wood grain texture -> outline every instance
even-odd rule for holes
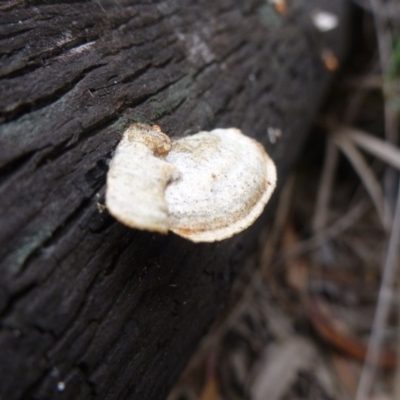
[[[255,250],[257,234],[264,220],[274,214],[272,205],[251,229],[229,240],[214,244],[194,244],[170,234],[165,236],[127,229],[98,208],[104,201],[105,178],[111,156],[126,127],[133,122],[157,123],[169,136],[182,136],[217,127],[236,127],[262,142],[277,164],[279,183],[283,182],[294,162],[330,77],[321,60],[321,50],[329,46],[340,57],[344,50],[348,5],[346,0],[313,0],[314,5],[333,10],[340,17],[340,27],[328,34],[319,33],[309,19],[310,1],[288,1],[288,13],[280,16],[266,0],[246,0],[80,1],[15,0],[0,4],[0,291],[0,394],[2,399],[163,399],[202,335],[222,306],[235,272],[247,255]],[[274,146],[268,140],[267,127],[281,128],[283,136]]]

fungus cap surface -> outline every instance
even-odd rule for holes
[[[250,226],[261,213],[276,185],[276,168],[261,144],[243,134],[236,128],[216,129],[210,132],[200,132],[192,136],[171,140],[157,128],[144,124],[133,124],[124,134],[111,163],[107,179],[106,205],[112,215],[121,222],[131,227],[165,233],[168,229],[183,237],[196,242],[211,242],[228,238]]]

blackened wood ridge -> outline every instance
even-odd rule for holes
[[[309,16],[309,1],[288,0],[288,12],[282,16],[266,0],[237,0],[93,1],[9,0],[0,5],[0,357],[0,394],[2,399],[163,399],[204,332],[222,306],[235,272],[247,255],[254,251],[263,220],[273,215],[273,204],[251,229],[229,240],[213,244],[194,244],[171,234],[164,236],[127,229],[102,210],[106,174],[111,156],[125,128],[134,121],[159,124],[169,136],[182,136],[217,127],[236,127],[262,142],[277,164],[280,184],[292,167],[330,77],[321,60],[322,48],[329,47],[341,57],[345,43],[347,1],[314,0],[315,4],[334,11],[342,23],[329,34],[318,33]],[[274,145],[268,141],[267,127],[281,128],[284,136]]]

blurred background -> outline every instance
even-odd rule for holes
[[[334,54],[327,49],[322,56],[327,69],[336,71],[336,77],[302,153],[301,160],[280,195],[279,206],[273,223],[260,240],[258,255],[243,266],[234,286],[226,312],[216,321],[169,396],[169,400],[300,399],[400,399],[400,367],[397,362],[397,354],[400,349],[399,312],[399,273],[400,211],[399,178],[400,158],[398,121],[400,109],[400,0],[354,0],[349,54],[345,63],[340,66]],[[336,16],[315,10],[313,20],[318,29],[327,31],[336,27]],[[270,131],[270,142],[279,140],[281,131]],[[284,9],[285,1],[274,1],[276,7]]]

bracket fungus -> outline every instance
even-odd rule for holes
[[[183,237],[195,242],[212,242],[228,238],[250,226],[262,212],[276,185],[276,167],[260,143],[242,134],[240,130],[234,128],[224,129],[216,129],[210,132],[200,132],[194,135],[172,140],[157,127],[139,123],[135,123],[126,130],[111,162],[107,178],[106,206],[111,214],[118,220],[129,227],[166,233],[170,230]]]

